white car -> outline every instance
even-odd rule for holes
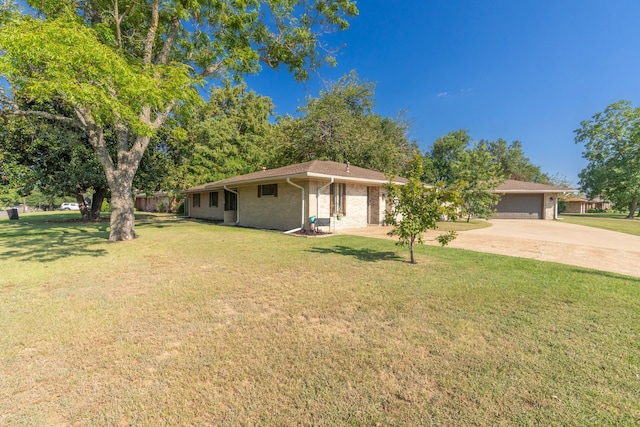
[[[80,210],[79,207],[78,203],[74,203],[66,202],[60,206],[59,210]]]

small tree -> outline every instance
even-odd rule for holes
[[[472,216],[480,218],[487,218],[493,215],[500,198],[493,190],[505,180],[500,175],[499,165],[495,162],[495,158],[489,153],[484,144],[474,144],[472,148],[468,148],[460,154],[459,161],[452,165],[456,179],[452,184],[457,186],[463,200],[463,213],[468,223]]]
[[[423,244],[423,233],[430,229],[436,229],[438,220],[442,218],[455,219],[460,211],[462,201],[459,193],[455,190],[445,188],[438,183],[434,186],[426,186],[420,179],[423,173],[423,160],[420,155],[416,155],[411,165],[408,181],[405,185],[395,184],[390,180],[387,187],[390,206],[385,215],[386,222],[394,227],[388,234],[399,236],[399,245],[403,246],[408,245],[410,253],[410,260],[412,264],[416,263],[414,253],[414,246],[415,242]],[[437,239],[443,247],[456,237],[454,230],[437,236]]]
[[[424,172],[422,178],[427,183],[442,181],[448,188],[456,187],[460,192],[463,202],[463,211],[459,214],[466,217],[468,222],[472,216],[483,218],[491,216],[500,198],[493,190],[504,181],[501,172],[501,166],[496,157],[492,155],[485,143],[473,143],[467,130],[457,130],[437,139],[424,157]]]

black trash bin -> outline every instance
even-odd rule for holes
[[[18,210],[17,208],[12,208],[7,210],[7,213],[10,220],[17,220],[19,219]]]

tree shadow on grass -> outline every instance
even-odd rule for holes
[[[577,268],[571,268],[570,271],[575,273],[592,275],[594,276],[598,276],[626,281],[640,283],[640,277],[636,277],[627,275],[620,273],[611,272],[600,270],[587,269]]]
[[[50,223],[38,226],[26,223],[8,222],[2,221],[0,225],[0,261],[27,261],[50,262],[69,257],[98,257],[106,254],[106,249],[95,247],[103,245],[108,237],[108,223],[84,223],[80,226],[60,223]]]
[[[385,252],[372,250],[367,248],[362,248],[358,249],[341,245],[336,245],[336,246],[329,248],[314,247],[308,250],[308,252],[323,254],[335,254],[353,257],[361,261],[373,262],[382,261],[398,261],[404,260],[394,252],[385,251]]]
[[[187,217],[175,215],[169,216],[161,216],[150,214],[142,214],[136,213],[135,217],[136,219],[136,226],[158,228],[164,228],[169,227],[176,223],[186,223],[190,220]]]

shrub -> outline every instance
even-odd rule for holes
[[[184,199],[182,199],[174,205],[174,211],[178,214],[184,214],[185,211],[184,206]]]
[[[563,200],[558,200],[558,212],[561,213],[565,211],[567,206],[566,202]]]
[[[587,213],[603,213],[604,211],[603,209],[599,208],[591,208],[587,210]]]

